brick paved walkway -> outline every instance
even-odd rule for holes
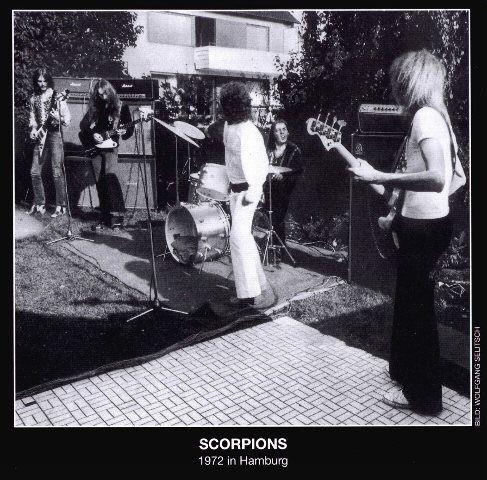
[[[439,417],[429,417],[393,409],[381,403],[380,397],[392,387],[384,373],[385,361],[319,332],[288,317],[281,317],[275,320],[175,351],[156,360],[134,367],[122,369],[53,389],[16,401],[15,422],[17,426],[81,426],[234,425],[380,425],[471,424],[470,400],[447,388],[443,388],[444,410]]]

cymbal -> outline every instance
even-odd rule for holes
[[[279,174],[291,172],[292,170],[291,168],[278,166],[273,165],[269,165],[269,168],[268,173],[273,174]]]
[[[189,137],[196,139],[201,140],[205,138],[205,134],[200,130],[196,127],[188,123],[181,121],[175,121],[174,124],[175,127]]]
[[[193,145],[199,148],[199,145],[190,138],[184,133],[175,127],[161,120],[154,117],[153,116],[153,120],[160,124],[178,136],[182,138]]]

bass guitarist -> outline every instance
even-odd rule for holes
[[[56,94],[53,89],[53,80],[46,68],[36,68],[32,77],[34,93],[30,100],[30,116],[29,121],[30,139],[36,142],[33,152],[33,157],[31,169],[31,177],[34,196],[34,201],[29,213],[33,214],[38,213],[42,215],[46,213],[45,202],[45,195],[42,174],[44,167],[50,160],[55,187],[56,207],[51,217],[56,217],[65,213],[66,209],[65,183],[62,169],[63,155],[63,144],[60,129],[60,124],[67,127],[70,123],[71,117],[66,101],[62,100],[58,102]],[[39,138],[39,132],[45,129],[45,137]]]
[[[411,131],[405,149],[405,167],[401,173],[387,173],[376,170],[363,159],[349,169],[357,180],[377,186],[378,190],[386,188],[400,188],[403,192],[402,204],[398,208],[392,226],[399,238],[398,267],[391,346],[389,364],[389,376],[396,382],[397,388],[382,399],[385,403],[395,408],[413,410],[423,414],[436,415],[442,410],[442,390],[440,370],[439,340],[434,308],[434,284],[429,275],[439,257],[447,247],[451,237],[452,227],[449,212],[449,194],[465,183],[465,175],[457,155],[457,146],[444,100],[446,70],[442,62],[426,50],[404,53],[391,64],[390,73],[392,90],[397,102],[408,110],[413,117]]]
[[[100,79],[95,84],[92,91],[87,112],[80,123],[80,139],[86,149],[106,140],[105,136],[106,132],[114,131],[116,132],[111,138],[117,146],[105,149],[100,149],[92,161],[101,212],[100,220],[91,228],[94,230],[106,227],[115,228],[123,224],[123,216],[125,209],[123,194],[117,175],[118,167],[118,144],[120,137],[125,140],[131,137],[134,131],[134,126],[125,130],[122,126],[131,122],[131,114],[128,105],[122,103],[113,86],[105,79]]]

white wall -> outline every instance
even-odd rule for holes
[[[138,24],[143,26],[144,30],[137,40],[137,46],[128,48],[123,56],[123,60],[127,62],[129,75],[137,79],[144,75],[177,73],[182,74],[196,74],[203,75],[207,74],[234,75],[238,72],[207,72],[195,69],[194,60],[194,47],[153,43],[148,41],[148,25],[147,18],[151,11],[136,11]],[[235,22],[269,26],[270,22],[257,19],[247,19],[239,17],[234,17],[220,13],[211,13],[203,11],[180,11],[174,10],[173,12],[230,20]],[[279,28],[271,30],[279,36],[282,30],[284,49],[289,51],[298,48],[298,29],[277,24]],[[272,38],[270,40],[271,49],[273,44]]]

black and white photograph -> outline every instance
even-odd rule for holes
[[[218,468],[275,471],[289,470],[291,442],[285,431],[322,432],[408,429],[410,442],[416,431],[480,427],[480,320],[472,316],[471,179],[472,162],[471,9],[227,9],[12,10],[13,244],[13,427],[17,434],[31,430],[146,431],[155,437],[190,432],[197,439],[186,461],[202,471]]]

